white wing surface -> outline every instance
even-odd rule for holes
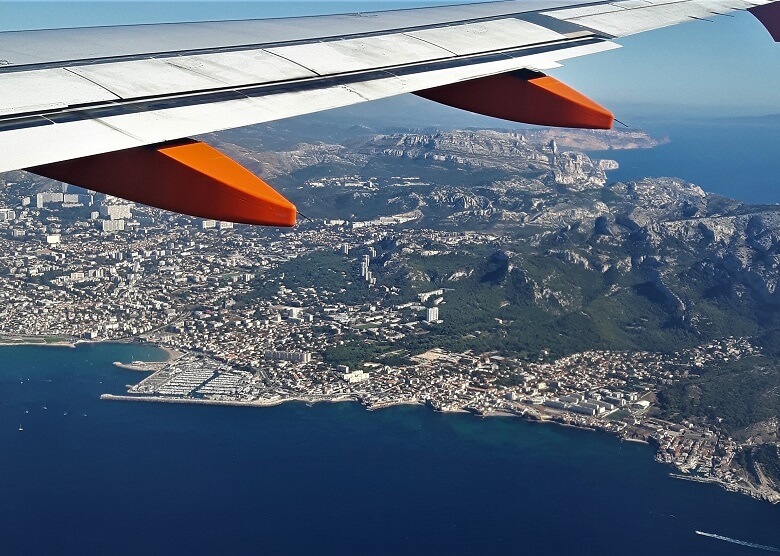
[[[204,186],[203,209],[179,206],[174,199],[186,185],[174,170],[154,195],[121,182],[108,192],[101,181],[117,181],[102,156],[113,152],[112,163],[138,164],[133,154],[148,144],[160,156],[169,143],[189,136],[260,123],[411,92],[446,104],[517,121],[578,127],[611,127],[611,113],[541,72],[559,66],[563,60],[619,47],[611,39],[749,7],[774,34],[780,5],[761,0],[627,0],[615,2],[575,2],[560,0],[510,0],[496,2],[359,14],[261,20],[110,27],[0,33],[0,171],[24,169],[173,210],[237,221],[283,225],[294,223],[294,206],[280,219],[212,210],[213,196],[234,195],[236,185],[215,170],[202,168],[197,156],[179,156],[174,166],[183,166],[213,180]],[[157,184],[161,179],[150,167],[147,179]],[[177,149],[201,149],[179,143]]]

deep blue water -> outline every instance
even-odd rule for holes
[[[291,405],[261,409],[130,403],[98,400],[101,392],[123,393],[125,384],[139,381],[141,374],[112,367],[111,361],[159,357],[157,350],[127,345],[93,345],[76,348],[0,347],[0,554],[223,554],[228,553],[455,554],[758,554],[762,551],[694,535],[696,529],[780,548],[780,509],[715,487],[670,479],[666,467],[653,462],[653,449],[605,435],[512,419],[439,414],[414,406],[367,412],[355,404]]]
[[[640,127],[656,137],[670,137],[671,143],[648,150],[614,151],[594,153],[597,157],[612,158],[620,162],[620,169],[609,173],[609,181],[623,181],[640,179],[644,177],[679,177],[701,186],[705,191],[720,194],[753,204],[769,204],[780,203],[780,118],[775,117],[765,123],[750,120],[734,123],[715,120],[677,123],[661,122],[650,122]]]

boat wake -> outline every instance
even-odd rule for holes
[[[699,535],[747,547],[759,549],[772,552],[780,552],[780,549],[772,546],[758,544],[731,538],[711,533],[704,532],[696,530],[695,533]]]

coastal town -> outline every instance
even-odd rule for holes
[[[269,407],[286,402],[357,402],[372,410],[395,405],[420,404],[441,412],[469,412],[479,416],[517,416],[540,422],[551,422],[614,434],[627,441],[649,442],[657,447],[657,460],[677,468],[673,477],[721,484],[725,488],[774,502],[779,501],[770,484],[757,488],[744,481],[730,466],[739,444],[713,430],[671,422],[651,415],[657,385],[691,374],[707,363],[756,355],[759,351],[746,339],[729,338],[670,356],[644,352],[586,352],[547,362],[528,363],[494,354],[450,353],[437,348],[413,357],[414,364],[401,367],[366,361],[359,370],[344,366],[334,368],[296,352],[268,353],[267,358],[242,369],[201,354],[176,352],[173,360],[162,363],[136,363],[122,366],[152,373],[122,394],[105,394],[102,399],[113,400]]]
[[[497,249],[504,241],[499,232],[438,230],[408,225],[422,216],[408,211],[365,220],[318,220],[304,222],[287,232],[186,217],[67,187],[13,198],[14,183],[8,183],[0,220],[0,247],[6,255],[0,262],[0,342],[6,344],[126,341],[153,344],[175,355],[164,363],[124,362],[118,365],[150,373],[123,393],[107,392],[102,398],[112,400],[223,405],[268,406],[293,401],[308,403],[353,401],[373,410],[400,404],[420,404],[441,412],[469,412],[479,416],[514,416],[607,432],[627,441],[649,442],[657,448],[657,460],[675,467],[675,477],[713,483],[769,501],[780,502],[771,481],[756,486],[732,465],[740,444],[714,428],[690,422],[662,420],[654,410],[658,388],[697,374],[704,366],[762,355],[748,337],[726,337],[671,354],[640,351],[591,350],[558,357],[546,349],[529,356],[494,351],[454,350],[436,346],[417,351],[405,347],[405,341],[430,337],[453,317],[458,308],[448,301],[448,288],[419,286],[409,292],[380,277],[390,263],[382,257],[383,244],[391,242],[395,251],[425,257],[441,257],[481,249]],[[360,352],[350,364],[334,362],[328,353],[381,344],[390,350]],[[372,188],[374,180],[355,176],[328,183],[328,187]],[[306,258],[312,269],[285,275],[285,269]],[[323,188],[323,180],[313,180],[306,186]],[[405,178],[400,187],[416,181]]]

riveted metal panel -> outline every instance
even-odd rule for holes
[[[144,145],[143,141],[94,120],[85,120],[66,124],[24,128],[0,133],[0,172],[26,168],[42,164]]]
[[[446,49],[459,55],[467,55],[476,53],[503,50],[540,43],[562,40],[564,36],[554,31],[526,21],[510,18],[487,22],[447,26],[407,33],[407,35],[421,39]]]
[[[638,8],[597,15],[573,18],[570,21],[616,36],[625,36],[688,21],[694,18],[707,18],[712,16],[711,10],[697,3],[689,1],[652,6],[645,8]]]
[[[387,67],[446,58],[454,56],[449,51],[421,40],[401,34],[393,34],[356,39],[297,45],[267,49],[268,51],[295,62],[321,75],[327,75]]]
[[[70,67],[71,71],[109,90],[121,98],[125,99],[211,89],[226,85],[224,83],[210,76],[171,65],[162,60],[150,59]]]
[[[316,74],[300,65],[263,50],[254,50],[183,56],[160,59],[168,63],[195,73],[206,75],[223,83],[233,86],[242,86],[291,80],[315,76]]]
[[[544,11],[544,15],[550,16],[615,36],[624,36],[685,22],[695,19],[708,19],[716,13],[725,13],[738,9],[743,9],[752,5],[748,0],[624,0],[607,4]],[[756,3],[765,4],[768,0],[756,0]]]
[[[48,69],[6,74],[0,74],[0,115],[19,114],[33,112],[42,112],[74,105],[113,100],[118,98],[106,90],[64,69]]]
[[[624,9],[620,7],[612,4],[596,4],[598,5],[577,7],[565,9],[560,9],[552,11],[542,12],[545,15],[549,15],[561,19],[571,20],[580,17],[607,13],[618,12]]]
[[[143,57],[181,52],[234,48],[252,48],[286,42],[315,41],[327,38],[338,38],[370,33],[382,33],[410,30],[423,26],[443,25],[475,19],[495,18],[570,5],[572,0],[514,0],[460,5],[360,13],[257,20],[185,23],[6,32],[0,34],[0,60],[5,60],[8,67],[36,64],[53,64],[67,62],[132,56]],[[587,0],[576,4],[587,4],[594,0]]]

